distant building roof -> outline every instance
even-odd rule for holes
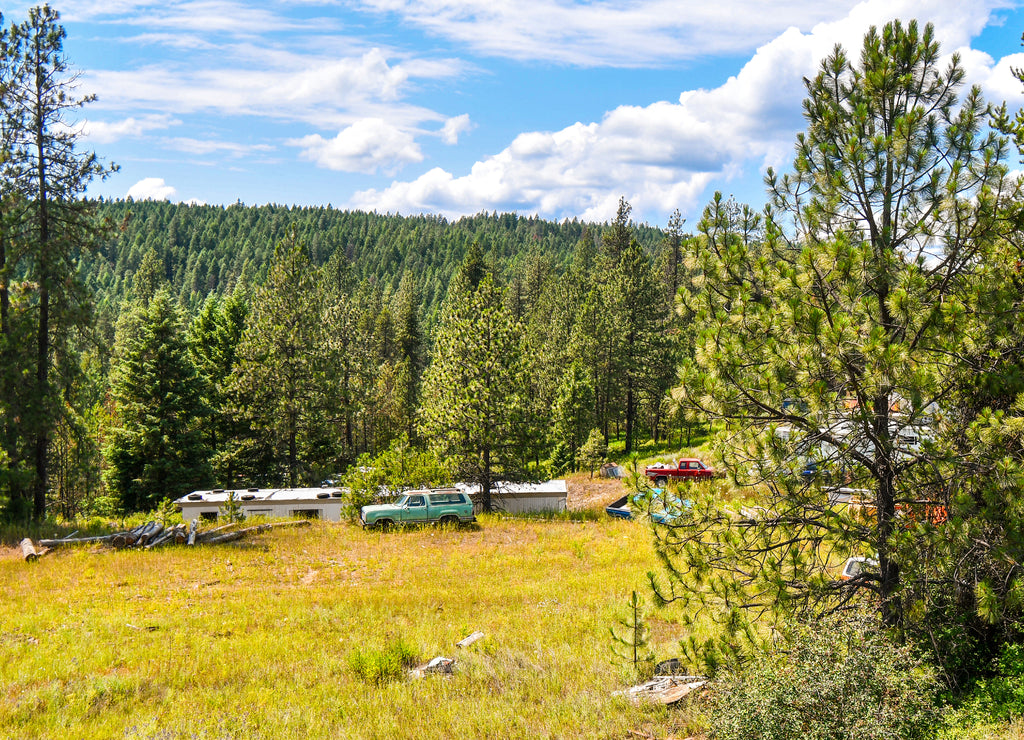
[[[343,497],[345,489],[334,487],[318,487],[313,488],[219,489],[194,491],[176,500],[176,504],[202,503],[219,504],[227,503],[230,493],[235,493],[235,499],[240,502],[259,502],[272,503],[305,502],[329,499],[339,499]]]
[[[498,496],[512,496],[519,497],[535,495],[545,496],[562,495],[567,495],[567,487],[565,479],[555,479],[544,482],[532,483],[514,483],[506,481],[499,481],[492,484],[491,494]],[[479,484],[456,483],[454,487],[473,496],[481,491]]]

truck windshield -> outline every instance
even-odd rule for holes
[[[407,504],[409,498],[408,494],[404,494],[395,501],[395,505],[400,507]]]

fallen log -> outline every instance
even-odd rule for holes
[[[144,547],[159,538],[164,529],[164,524],[157,522],[152,522],[151,525],[143,535],[139,539],[136,546]]]
[[[239,540],[245,536],[245,531],[240,530],[238,531],[225,533],[211,538],[202,540],[200,544],[210,545],[211,544],[219,544]]]
[[[105,535],[76,538],[48,539],[43,539],[38,541],[39,547],[52,549],[70,545],[104,542],[108,541],[117,535],[111,534]]]
[[[32,562],[38,560],[39,556],[33,544],[32,540],[28,538],[24,538],[20,544],[23,556],[25,562]]]
[[[166,530],[154,538],[147,544],[144,547],[149,550],[167,543],[173,539],[177,528],[171,528]]]
[[[128,531],[115,534],[109,543],[116,549],[121,549],[134,546],[138,543],[141,537],[148,532],[151,527],[156,525],[155,520],[136,527]]]
[[[202,543],[222,532],[233,528],[237,525],[233,522],[200,532],[197,531],[196,538],[196,543]]]
[[[274,528],[293,527],[302,527],[310,525],[310,521],[305,519],[283,522],[264,523],[208,538],[202,539],[201,544],[218,544],[238,540],[250,534],[266,531]]]
[[[263,530],[275,528],[302,527],[306,527],[311,525],[311,521],[308,519],[296,519],[290,521],[266,523],[250,528],[261,531]]]

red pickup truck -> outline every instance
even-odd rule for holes
[[[645,468],[645,475],[658,486],[663,486],[670,480],[678,481],[711,479],[719,475],[717,471],[700,460],[693,458],[689,458],[667,463],[659,463]]]

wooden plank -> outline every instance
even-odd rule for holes
[[[697,681],[671,687],[652,696],[651,698],[661,703],[666,705],[674,703],[680,700],[696,689],[705,685],[706,681]]]

